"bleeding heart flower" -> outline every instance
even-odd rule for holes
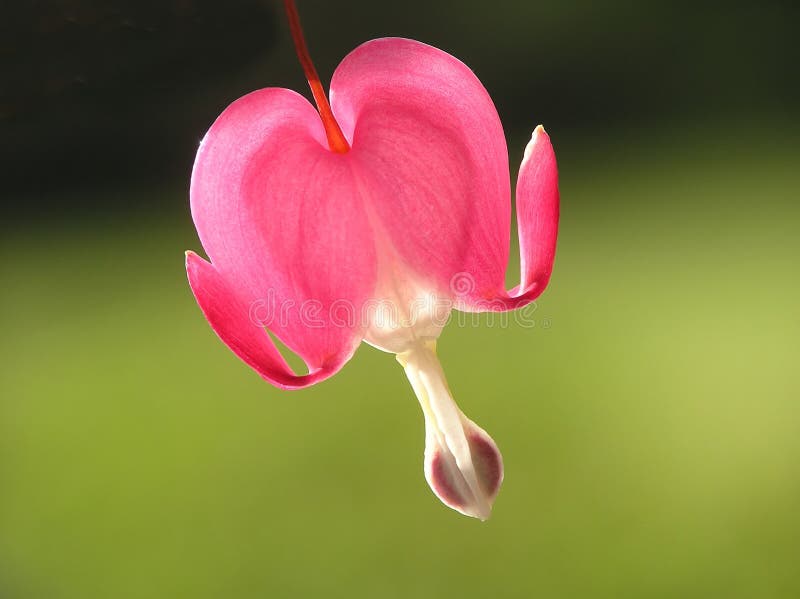
[[[349,360],[362,340],[398,357],[423,409],[426,427],[425,474],[430,487],[445,504],[469,516],[486,519],[503,478],[502,458],[492,438],[463,414],[454,401],[435,352],[436,341],[451,309],[476,312],[512,310],[528,304],[544,290],[550,276],[555,252],[559,202],[555,156],[548,136],[539,125],[525,151],[515,192],[521,256],[521,284],[508,292],[504,287],[511,215],[508,155],[502,126],[489,94],[469,68],[448,53],[413,40],[392,38],[371,40],[352,51],[335,70],[330,87],[330,106],[308,55],[293,1],[285,0],[293,36],[319,111],[297,92],[280,88],[260,89],[237,100],[218,117],[200,144],[191,180],[191,213],[210,263],[188,251],[186,264],[191,288],[206,318],[223,342],[266,380],[283,389],[299,389],[334,375]],[[268,329],[306,362],[308,374],[293,373],[269,336]]]

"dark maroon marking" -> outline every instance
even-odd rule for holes
[[[452,480],[448,475],[441,456],[441,451],[436,451],[432,459],[431,470],[432,485],[438,496],[446,503],[451,506],[458,508],[462,508],[465,504],[464,498],[460,497],[452,484]]]
[[[487,494],[492,497],[498,492],[502,479],[502,465],[496,448],[480,434],[473,433],[468,436],[468,443],[479,482]]]

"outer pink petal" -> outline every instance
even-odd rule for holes
[[[268,379],[273,380],[274,350],[262,345],[269,342],[266,332],[252,326],[253,316],[277,335],[307,363],[311,372],[328,369],[350,356],[363,334],[359,308],[374,290],[376,265],[373,235],[346,155],[330,153],[318,114],[304,98],[288,89],[264,89],[244,96],[228,107],[211,127],[198,152],[192,176],[191,197],[192,214],[203,245],[219,277],[200,269],[192,288],[218,333],[241,357]],[[236,314],[219,303],[234,297]],[[206,284],[213,286],[207,293],[199,287]]]
[[[352,160],[363,191],[384,233],[402,260],[439,293],[448,293],[454,275],[466,271],[472,279],[476,296],[490,298],[502,293],[509,246],[510,199],[507,151],[502,127],[495,108],[485,89],[469,68],[448,53],[412,40],[389,38],[367,42],[348,55],[338,67],[331,81],[331,105],[345,132],[352,139]]]
[[[457,295],[457,308],[469,311],[501,311],[519,308],[536,299],[544,290],[550,278],[555,256],[559,216],[559,196],[556,158],[548,135],[541,125],[536,128],[524,154],[518,177],[516,192],[517,219],[520,250],[521,284],[509,292],[503,291],[494,297],[486,298],[469,293]]]
[[[521,260],[521,284],[514,296],[518,300],[531,301],[540,295],[549,281],[555,257],[559,216],[559,203],[558,174],[555,154],[548,135],[540,124],[535,130],[525,152],[518,176],[516,191],[516,201]]]
[[[460,310],[493,311],[517,308],[533,300],[543,291],[552,269],[558,220],[558,195],[555,159],[547,134],[538,127],[526,151],[518,182],[517,203],[522,269],[522,285],[507,293],[504,283],[509,251],[510,199],[507,150],[500,120],[488,93],[470,69],[448,53],[412,40],[389,38],[367,42],[348,55],[338,67],[331,82],[332,107],[352,143],[353,164],[379,225],[405,264],[439,293],[454,297]]]
[[[246,301],[242,300],[220,274],[215,267],[192,252],[186,252],[186,267],[191,288],[201,309],[214,330],[221,339],[237,356],[254,369],[266,380],[284,389],[295,389],[313,384],[336,373],[351,355],[343,355],[304,376],[298,376],[293,373],[263,328],[250,317],[251,311]]]

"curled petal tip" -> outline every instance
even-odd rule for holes
[[[524,151],[523,160],[523,165],[528,161],[536,148],[540,146],[541,143],[546,142],[549,147],[550,141],[549,136],[542,125],[540,123],[534,130],[528,143]]]
[[[256,371],[261,377],[280,388],[289,390],[303,388],[325,379],[336,373],[349,358],[353,350],[349,347],[343,347],[339,353],[334,353],[316,363],[300,355],[309,367],[309,374],[298,375],[290,368],[259,320],[254,320],[251,302],[246,301],[218,270],[214,265],[191,251],[186,251],[186,268],[190,286],[199,306],[212,328],[224,343],[243,361]]]

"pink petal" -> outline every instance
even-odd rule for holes
[[[448,53],[412,40],[390,38],[369,41],[350,53],[337,68],[331,83],[331,105],[346,135],[352,139],[352,158],[363,189],[384,233],[400,257],[438,293],[449,293],[450,281],[455,274],[464,271],[471,273],[478,295],[495,296],[502,288],[509,247],[510,209],[510,188],[506,146],[502,127],[491,98],[470,69]]]
[[[526,148],[518,177],[516,191],[516,201],[521,260],[521,285],[515,295],[516,299],[530,301],[536,298],[545,288],[551,275],[555,255],[559,216],[559,196],[556,158],[548,135],[540,124],[535,130],[531,140]]]
[[[298,376],[293,373],[266,332],[252,316],[250,305],[241,299],[215,267],[192,252],[186,252],[186,268],[191,288],[200,307],[213,329],[224,343],[241,359],[259,373],[264,379],[284,389],[295,389],[313,384],[336,373],[350,357],[355,348],[336,356],[325,364],[304,376]]]
[[[520,255],[521,284],[508,292],[502,291],[494,297],[476,297],[473,293],[458,294],[456,306],[460,309],[477,312],[510,310],[520,308],[534,300],[543,292],[550,278],[555,256],[559,216],[559,196],[556,158],[548,135],[540,124],[535,130],[526,148],[518,177],[516,191],[516,201]]]
[[[266,332],[252,325],[252,314],[305,360],[311,371],[337,369],[360,341],[363,327],[359,308],[375,289],[376,263],[373,235],[347,156],[329,152],[319,116],[309,102],[294,92],[282,89],[263,89],[244,96],[228,107],[212,126],[199,148],[192,176],[191,197],[192,214],[203,245],[219,276],[210,275],[208,269],[198,269],[193,287],[199,302],[223,340],[266,378],[281,385],[292,386],[273,373],[277,363]],[[219,304],[235,297],[234,309]],[[210,290],[200,288],[208,283]]]
[[[552,268],[558,217],[558,194],[555,158],[546,133],[537,127],[521,168],[517,193],[519,230],[523,272],[521,286],[507,293],[504,284],[509,249],[510,199],[507,151],[501,123],[488,93],[470,69],[448,53],[412,40],[391,38],[368,41],[348,55],[338,67],[331,82],[331,104],[352,145],[352,157],[362,187],[386,237],[397,251],[397,255],[439,294],[453,296],[459,309],[481,311],[514,309],[534,300],[543,290]]]

